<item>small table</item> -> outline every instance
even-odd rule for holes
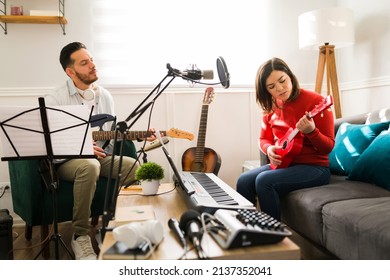
[[[188,210],[188,209],[183,199],[172,183],[167,183],[160,186],[158,194],[154,196],[144,196],[139,188],[131,187],[125,190],[122,190],[118,198],[117,207],[123,207],[131,205],[152,205],[155,213],[156,219],[162,223],[164,230],[164,238],[149,259],[164,259],[172,260],[179,259],[184,255],[184,251],[173,232],[169,229],[168,222],[169,218],[175,218],[180,221],[181,214]],[[222,249],[213,239],[209,234],[204,234],[202,241],[202,247],[210,259],[268,259],[266,260],[279,259],[283,260],[292,259],[300,259],[300,248],[288,238],[284,238],[281,242],[274,244],[248,247],[226,250]],[[103,255],[106,250],[116,243],[111,232],[107,232],[101,247],[99,259],[103,259]],[[195,250],[190,250],[186,255],[188,259],[198,259]]]

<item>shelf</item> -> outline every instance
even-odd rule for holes
[[[59,5],[58,12],[58,16],[32,16],[6,15],[7,6],[6,4],[6,0],[0,0],[0,27],[4,30],[4,34],[7,34],[7,24],[11,23],[22,24],[59,24],[63,32],[63,35],[66,35],[65,30],[65,24],[67,24],[67,21],[65,17],[65,0],[58,0]]]
[[[67,21],[65,17],[61,16],[16,16],[0,15],[0,22],[7,23],[15,23],[36,24],[67,24]]]

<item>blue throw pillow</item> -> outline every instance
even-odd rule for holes
[[[340,125],[335,138],[335,145],[332,151],[329,155],[330,169],[333,174],[343,175],[347,176],[351,172],[352,168],[361,155],[371,143],[383,130],[387,130],[389,127],[389,122],[385,122],[370,124],[350,124],[345,122]]]
[[[362,181],[366,182],[373,183],[386,189],[390,191],[390,130],[382,131],[370,145],[362,154],[353,167],[348,179]]]

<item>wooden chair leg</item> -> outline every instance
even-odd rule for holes
[[[25,224],[25,239],[29,241],[32,239],[32,226],[31,226],[27,224]]]
[[[47,225],[41,225],[41,236],[42,248],[45,247],[48,242],[50,242],[50,239],[47,239],[49,234],[49,226]],[[43,258],[48,259],[50,258],[50,246],[48,246],[43,250],[42,254]],[[42,241],[46,240],[46,242],[44,242]]]

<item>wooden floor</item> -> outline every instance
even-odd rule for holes
[[[40,226],[35,226],[33,229],[32,237],[30,241],[26,240],[25,237],[24,230],[25,230],[24,226],[14,226],[13,231],[14,239],[13,246],[14,252],[13,250],[14,260],[33,260],[56,259],[55,252],[55,243],[53,240],[49,239],[50,254],[49,258],[44,258],[43,254],[39,254],[42,247]],[[73,255],[70,242],[73,232],[72,227],[70,222],[66,222],[64,223],[60,223],[58,227],[58,231],[64,243],[71,253]],[[95,228],[91,227],[90,235],[94,249],[97,254],[99,253],[99,247],[95,237],[96,233],[100,227],[100,224]],[[68,254],[62,245],[58,241],[59,255],[59,260],[70,260],[72,259]],[[54,228],[50,227],[49,237],[53,236],[53,229]]]

